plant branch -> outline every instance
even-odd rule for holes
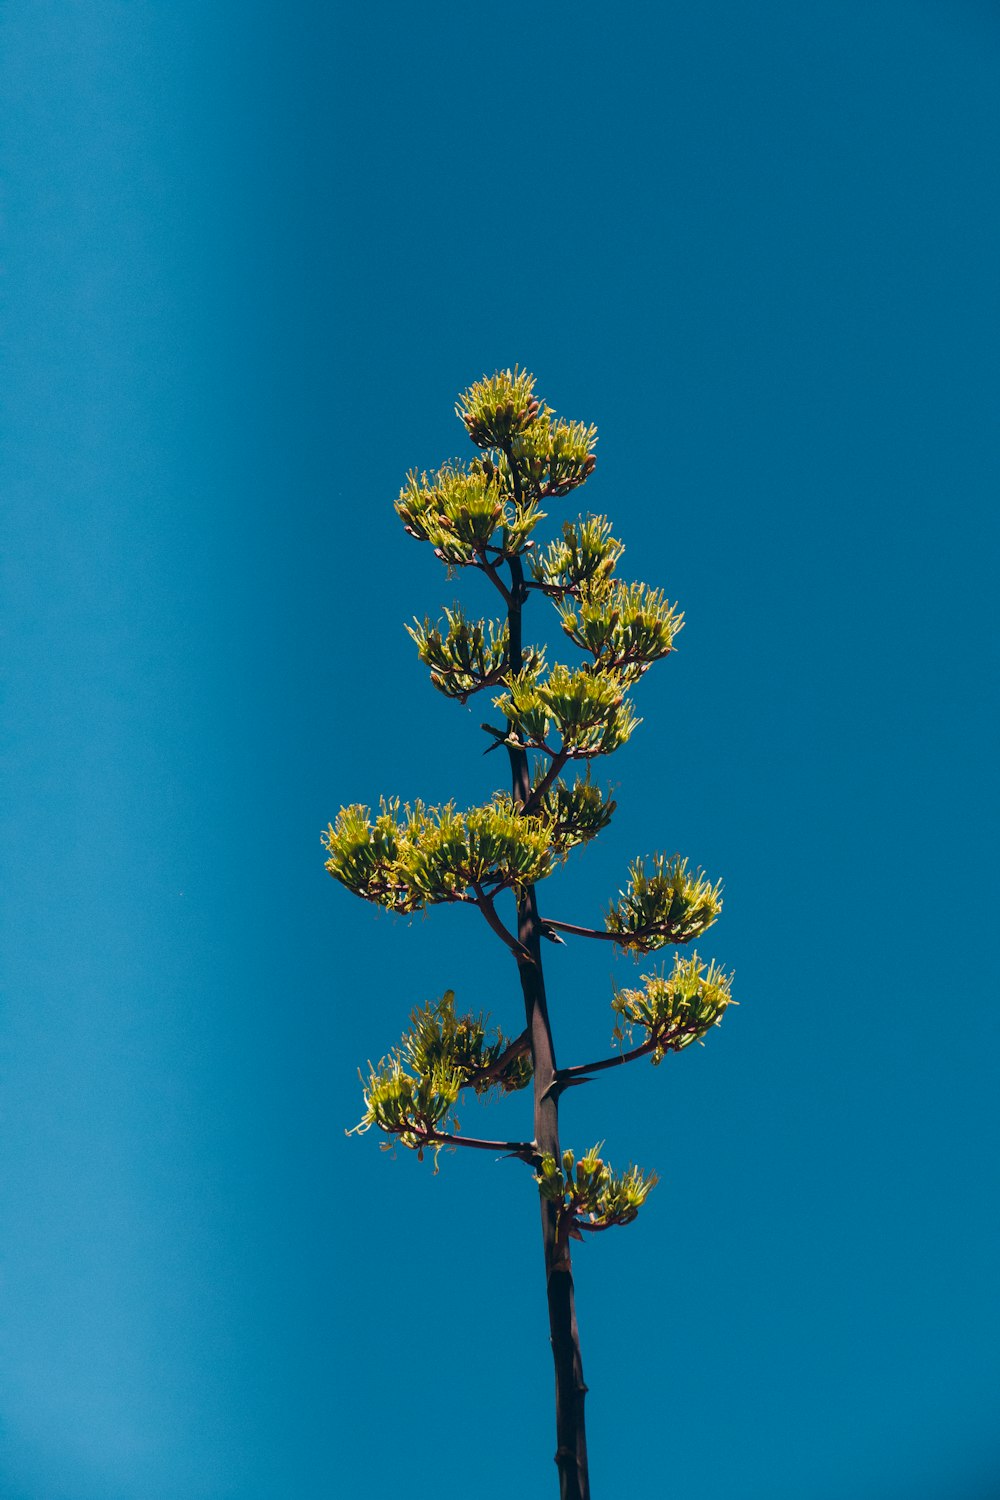
[[[647,925],[623,931],[590,928],[546,918],[543,922],[543,935],[552,938],[556,932],[565,932],[572,935],[614,942],[624,951],[634,950],[644,953],[652,951],[647,945],[650,939],[659,939],[658,947],[667,942],[680,940],[671,936],[672,928],[668,925]]]
[[[576,1083],[589,1082],[589,1075],[627,1063],[649,1054],[656,1047],[656,1038],[652,1037],[642,1044],[625,1052],[609,1056],[599,1060],[558,1070],[556,1077],[557,1087],[564,1088]]]
[[[553,758],[548,770],[542,779],[533,790],[526,805],[521,811],[526,815],[533,813],[540,806],[543,799],[570,757],[568,751],[561,749]]]
[[[625,934],[610,932],[606,930],[592,929],[547,918],[543,920],[543,929],[570,933],[571,935],[605,940],[620,941]],[[636,934],[629,934],[629,936],[636,935],[641,937],[647,935],[647,930],[643,929]]]
[[[538,591],[551,598],[562,598],[568,596],[578,598],[580,590],[578,585],[567,585],[553,584],[533,579],[525,583],[525,590]]]
[[[463,1147],[494,1152],[498,1155],[505,1155],[518,1158],[533,1166],[540,1164],[540,1155],[534,1143],[488,1140],[432,1130],[424,1139],[424,1143],[429,1146],[440,1145]]]
[[[576,1065],[558,1070],[555,1082],[556,1088],[561,1089],[589,1081],[590,1075],[616,1067],[647,1055],[659,1046],[665,1050],[677,1050],[668,1045],[676,1038],[697,1033],[697,1027],[690,1025],[672,1029],[666,1024],[661,1024],[645,1042],[627,1051],[584,1064]]]
[[[475,1086],[492,1081],[500,1077],[510,1064],[518,1058],[530,1052],[530,1044],[527,1029],[511,1042],[494,1062],[486,1067],[478,1069],[471,1073],[462,1087]]]
[[[497,915],[493,897],[487,894],[479,883],[472,883],[476,898],[475,902],[491,928],[520,962],[533,962],[530,953],[510,932]]]
[[[482,570],[495,586],[503,598],[509,609],[511,602],[511,593],[500,576],[497,567],[486,558],[485,551],[480,552],[481,561],[479,565]]]
[[[474,685],[466,690],[449,693],[464,707],[473,695],[486,689],[502,685],[505,668],[501,666],[491,671],[479,673],[472,671],[467,673],[461,668],[435,668],[432,673],[432,681],[435,681],[435,675],[442,679],[454,678],[460,674],[475,678]]]

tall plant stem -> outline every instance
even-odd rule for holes
[[[540,1195],[542,1232],[551,1343],[555,1369],[557,1448],[555,1458],[559,1473],[560,1500],[590,1500],[584,1406],[587,1388],[584,1381],[569,1246],[558,1239],[558,1205]],[[517,956],[533,1069],[534,1107],[534,1141],[539,1154],[561,1159],[558,1125],[559,1094],[556,1061],[546,999],[541,953],[541,928],[534,886],[527,886],[517,903],[518,939],[523,954]],[[519,557],[510,560],[512,586],[508,608],[510,672],[518,672],[522,664],[521,610],[527,593]],[[526,751],[508,745],[514,800],[527,807],[531,793],[530,774]],[[516,466],[508,453],[517,493],[519,489]]]

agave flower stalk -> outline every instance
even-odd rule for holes
[[[356,803],[342,808],[323,836],[330,876],[367,901],[404,915],[446,902],[475,908],[511,956],[517,972],[521,1017],[506,1033],[479,1012],[460,1013],[450,989],[437,1001],[414,1007],[400,1042],[363,1076],[364,1113],[354,1131],[380,1130],[388,1150],[396,1144],[437,1161],[443,1149],[467,1148],[520,1161],[530,1167],[539,1205],[550,1336],[556,1375],[556,1460],[561,1500],[590,1500],[583,1370],[571,1255],[572,1242],[634,1221],[658,1178],[632,1164],[617,1174],[603,1155],[603,1143],[578,1156],[560,1143],[559,1105],[564,1091],[646,1056],[655,1064],[708,1037],[732,1002],[731,978],[716,964],[676,954],[672,971],[642,975],[637,986],[612,991],[612,1052],[591,1062],[558,1066],[547,998],[542,940],[597,939],[637,956],[702,937],[722,910],[721,886],[678,855],[659,853],[635,859],[600,928],[541,915],[537,889],[561,862],[608,827],[617,805],[590,777],[594,762],[623,746],[640,723],[629,696],[652,666],[670,656],[684,617],[661,590],[616,578],[624,548],[604,515],[564,520],[559,535],[540,548],[534,537],[548,505],[588,482],[596,466],[596,428],[558,417],[534,392],[534,377],[516,368],[482,378],[461,394],[456,410],[478,452],[471,460],[408,474],[395,505],[404,527],[454,573],[480,574],[501,598],[501,618],[468,617],[459,603],[445,610],[443,625],[427,619],[407,627],[435,688],[461,704],[488,690],[504,724],[484,724],[491,750],[506,748],[511,782],[481,806],[463,810],[383,798],[377,811]],[[486,1098],[532,1090],[531,1138],[485,1140],[462,1132],[456,1109],[464,1090]],[[548,664],[545,646],[524,640],[524,609],[537,595],[550,602],[564,638],[583,655],[578,665]],[[571,782],[562,773],[581,761]]]

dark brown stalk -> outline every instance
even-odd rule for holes
[[[493,1152],[498,1155],[505,1155],[515,1157],[537,1166],[539,1159],[538,1152],[532,1143],[488,1140],[432,1130],[425,1137],[427,1146],[443,1145],[469,1148]]]
[[[479,884],[473,883],[473,887],[476,897],[476,902],[490,927],[520,961],[528,955],[523,947],[512,935],[504,925],[496,912],[493,897],[485,894]]]
[[[621,942],[623,937],[640,936],[646,936],[646,929],[637,934],[625,934],[584,927],[551,919],[546,919],[544,925],[547,930],[565,932],[573,935],[617,942]]]
[[[544,935],[557,932],[564,932],[577,936],[609,941],[616,943],[623,949],[636,948],[640,951],[650,951],[641,946],[651,938],[658,938],[662,941],[670,941],[671,928],[663,926],[648,926],[626,931],[615,931],[594,929],[546,918],[543,923]],[[682,941],[674,937],[673,941]]]
[[[670,1032],[652,1036],[645,1042],[627,1051],[602,1058],[598,1060],[561,1069],[557,1071],[556,1088],[561,1089],[588,1081],[591,1074],[607,1070],[638,1059],[651,1053],[660,1045],[666,1050],[678,1050],[670,1046],[670,1042],[696,1031],[696,1027],[688,1026]]]
[[[531,794],[528,802],[522,810],[527,814],[534,813],[540,807],[545,796],[570,758],[566,750],[562,749],[553,758],[549,768],[542,779],[536,786]]]
[[[599,1060],[562,1069],[557,1072],[557,1088],[564,1088],[574,1083],[582,1083],[588,1081],[589,1075],[628,1063],[652,1052],[657,1044],[655,1039],[651,1038],[646,1042],[627,1051],[606,1057]]]
[[[560,1241],[558,1204],[540,1196],[541,1219],[551,1343],[555,1369],[557,1448],[555,1458],[559,1473],[560,1500],[590,1500],[584,1407],[587,1388],[583,1376],[569,1245]],[[541,927],[534,886],[527,886],[517,901],[518,939],[524,956],[517,955],[533,1069],[535,1146],[540,1156],[549,1155],[560,1161],[557,1068],[546,999],[540,946]],[[522,662],[521,612],[526,593],[520,557],[510,559],[512,588],[508,611],[510,672],[520,671]],[[530,774],[526,750],[508,745],[514,801],[526,808],[531,797]],[[507,453],[516,494],[519,498],[519,478],[512,456]]]

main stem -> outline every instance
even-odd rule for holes
[[[555,1369],[557,1449],[555,1457],[559,1472],[561,1500],[589,1500],[590,1492],[586,1444],[584,1402],[587,1390],[583,1375],[569,1244],[558,1242],[558,1205],[540,1195],[543,1245],[551,1342]],[[538,1151],[560,1162],[557,1069],[546,998],[541,953],[541,929],[534,886],[527,886],[517,904],[518,939],[525,954],[518,961],[533,1068],[534,1108],[534,1139]],[[521,612],[526,593],[520,558],[511,559],[512,587],[508,610],[510,672],[517,673],[522,667]],[[530,794],[530,775],[526,751],[509,746],[514,800],[526,807]]]

